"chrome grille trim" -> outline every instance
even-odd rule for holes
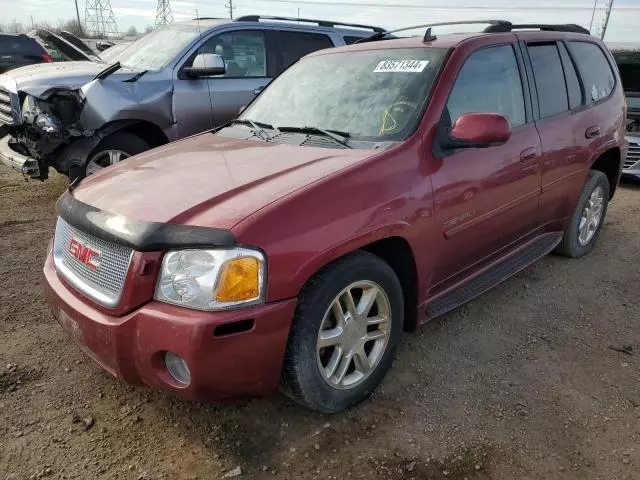
[[[83,232],[70,225],[61,218],[58,218],[55,235],[53,253],[55,266],[58,273],[74,287],[89,298],[106,307],[113,307],[117,305],[120,299],[134,252],[131,248],[105,241]],[[100,252],[98,269],[93,269],[70,254],[70,243],[73,238],[82,244]]]
[[[628,147],[627,155],[624,162],[623,169],[628,169],[632,167],[640,161],[640,138],[627,138],[629,142]]]
[[[0,88],[0,121],[6,124],[13,124],[14,120],[11,96],[7,90]]]

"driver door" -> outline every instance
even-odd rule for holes
[[[434,273],[434,283],[445,281],[460,273],[468,274],[468,269],[535,229],[540,221],[538,211],[541,177],[539,161],[541,150],[541,143],[524,96],[526,89],[523,64],[512,45],[500,45],[475,51],[467,59],[459,73],[449,97],[442,121],[444,130],[464,113],[481,112],[502,114],[509,119],[512,127],[512,136],[505,144],[484,148],[463,148],[445,151],[439,168],[432,176],[435,201],[435,215],[443,237],[443,249]]]

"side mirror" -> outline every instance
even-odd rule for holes
[[[226,73],[226,68],[224,60],[222,56],[218,54],[210,54],[206,53],[204,54],[199,54],[194,58],[193,65],[184,69],[184,73],[189,77],[194,78],[198,78],[206,76],[221,75]]]
[[[509,121],[505,116],[491,113],[465,113],[456,120],[449,132],[449,138],[445,143],[446,148],[479,148],[500,145],[506,143],[509,139],[511,135],[511,126]]]

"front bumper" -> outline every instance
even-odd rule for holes
[[[622,175],[629,177],[631,176],[640,179],[640,136],[636,136],[626,135],[626,139],[628,143],[628,148],[626,157],[623,164]]]
[[[39,177],[40,174],[38,162],[34,159],[23,155],[13,150],[9,143],[12,138],[8,135],[0,139],[0,162],[9,167],[10,167],[31,177]]]
[[[44,268],[46,295],[54,316],[85,353],[109,373],[133,384],[141,384],[174,392],[183,397],[200,401],[222,400],[231,398],[265,396],[278,390],[287,339],[296,304],[295,299],[243,309],[214,312],[201,312],[153,301],[122,317],[115,317],[104,313],[94,307],[57,276],[50,250]],[[191,375],[191,382],[185,386],[172,378],[164,363],[164,352],[175,352],[187,362]],[[246,331],[220,336],[215,333],[217,327],[252,318],[253,328]]]

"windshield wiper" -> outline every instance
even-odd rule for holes
[[[254,131],[257,136],[265,141],[270,141],[271,137],[263,128],[268,128],[274,130],[277,134],[278,129],[271,125],[266,123],[258,122],[248,119],[236,119],[231,121],[228,125],[237,124],[247,125],[251,127]]]
[[[350,133],[332,129],[324,129],[317,127],[313,126],[295,127],[286,126],[284,127],[278,127],[278,130],[283,131],[303,133],[314,134],[321,134],[332,139],[337,143],[347,148],[352,149],[352,147],[347,143],[347,139],[350,137]]]

